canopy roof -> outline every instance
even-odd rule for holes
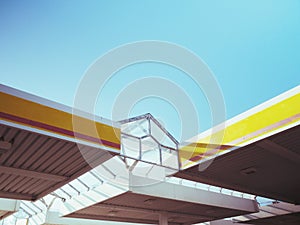
[[[184,168],[176,176],[192,180],[265,197],[297,204],[300,204],[300,197],[299,193],[300,187],[299,171],[300,159],[300,107],[300,86],[291,90],[226,122],[225,124],[202,134],[195,138],[201,137],[198,141],[191,145],[184,146],[179,150],[182,157],[190,152],[190,158],[186,163]],[[213,142],[216,136],[222,136],[222,142],[216,147],[203,147],[202,141],[207,140]],[[195,152],[191,152],[192,148]]]
[[[78,112],[74,112],[71,108],[1,85],[0,88],[0,145],[0,197],[5,198],[28,200],[36,200],[46,195],[90,170],[91,168],[100,164],[119,152],[120,147],[119,128],[108,121],[101,118],[92,119],[82,113]],[[82,125],[73,130],[74,120]],[[96,127],[97,134],[90,127]]]

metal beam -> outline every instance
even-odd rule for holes
[[[298,164],[300,163],[300,155],[278,144],[272,141],[268,140],[263,140],[265,141],[258,142],[256,145],[270,152],[278,155],[281,157],[285,158]]]
[[[296,205],[288,203],[282,202],[275,202],[275,203],[268,205],[267,205],[260,207],[260,211],[256,213],[252,214],[234,217],[233,220],[237,222],[239,222],[234,224],[239,224],[245,222],[247,222],[248,225],[251,220],[252,220],[270,218],[268,219],[274,218],[274,222],[278,217],[282,216],[300,212],[300,205]]]
[[[2,166],[0,166],[0,169],[1,173],[15,175],[22,176],[39,179],[46,180],[52,180],[50,181],[60,182],[65,180],[69,178],[67,177],[56,175],[45,173],[38,172],[29,170],[22,169],[10,167]]]
[[[124,193],[129,190],[125,188],[127,187],[118,187],[114,185],[107,182],[105,183],[99,184],[99,186],[95,187],[92,189],[88,191],[77,196],[73,196],[71,199],[67,199],[65,202],[61,202],[60,211],[61,215],[64,216],[68,215],[84,208],[86,208],[96,204],[100,202],[116,196]]]
[[[95,159],[95,161],[90,162],[90,163],[82,168],[78,168],[78,171],[75,173],[70,177],[69,177],[62,182],[54,185],[50,188],[49,188],[37,196],[37,200],[38,199],[52,192],[66,184],[79,177],[92,169],[91,166],[92,165],[99,164],[100,166],[101,162],[104,162],[109,159],[112,158],[112,153],[108,152],[105,152],[104,154],[100,156],[100,158]]]
[[[165,182],[155,182],[155,180],[135,176],[131,175],[130,191],[136,194],[140,194],[169,199],[180,201],[188,202],[197,204],[201,204],[214,207],[219,207],[226,208],[234,210],[239,210],[251,213],[258,212],[258,207],[257,203],[253,200],[241,198],[237,197],[209,191],[202,190],[197,188]],[[151,185],[142,185],[140,184],[153,184]]]
[[[9,199],[4,199],[0,198],[0,220],[1,220],[15,212],[19,210],[20,202],[21,201]]]
[[[17,211],[19,207],[20,202],[17,200],[8,199],[0,198],[0,211]]]

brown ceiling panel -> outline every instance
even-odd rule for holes
[[[13,127],[1,124],[0,129],[0,136],[2,140],[12,143],[12,148],[1,150],[0,155],[0,198],[7,198],[27,200],[35,200],[48,194],[86,172],[90,170],[91,168],[87,161],[91,163],[95,166],[106,160],[113,155],[101,149],[87,146],[82,146],[80,151],[77,144],[69,141]]]
[[[69,217],[102,220],[125,222],[142,223],[158,224],[159,218],[159,213],[162,212],[168,214],[168,220],[169,224],[179,225],[180,224],[192,224],[214,220],[226,217],[230,217],[249,213],[242,210],[218,207],[207,204],[201,204],[165,198],[151,196],[129,192],[125,193],[109,199],[89,207],[80,210],[66,216]]]
[[[199,171],[197,165],[175,174],[179,177],[195,181],[235,190],[269,198],[297,204],[300,204],[300,197],[299,193],[300,187],[300,127],[299,125],[244,147],[239,148],[216,158],[207,169],[203,171]]]

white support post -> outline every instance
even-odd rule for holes
[[[168,215],[165,213],[160,213],[159,216],[159,225],[168,225]]]

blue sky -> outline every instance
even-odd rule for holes
[[[1,83],[65,104],[72,106],[76,90],[82,77],[90,65],[99,57],[115,47],[131,42],[146,40],[160,40],[174,43],[189,49],[200,57],[212,70],[223,93],[226,107],[226,117],[230,118],[289,89],[300,84],[299,68],[300,56],[300,1],[294,0],[279,1],[273,0],[255,1],[179,1],[173,0],[161,1],[157,0],[151,1],[59,1],[31,1],[1,0],[0,5],[0,71]],[[134,65],[119,72],[109,81],[99,97],[95,112],[105,117],[110,118],[114,100],[121,90],[136,80],[148,76],[156,76],[165,78],[177,84],[184,89],[194,104],[200,116],[199,132],[211,127],[210,110],[204,94],[181,72],[167,66],[149,63],[141,65]],[[135,115],[150,112],[160,119],[175,136],[180,139],[180,117],[172,105],[158,98],[147,98],[135,105],[130,114]]]

